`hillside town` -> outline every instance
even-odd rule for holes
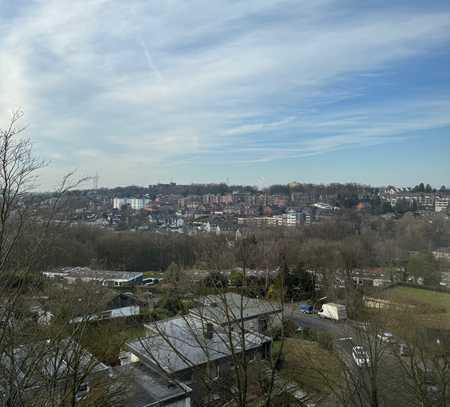
[[[270,0],[76,0],[0,0],[0,407],[450,407],[450,1]]]
[[[354,209],[381,216],[400,216],[409,212],[419,216],[427,216],[435,214],[449,215],[450,191],[444,186],[437,190],[423,184],[408,188],[387,187],[379,188],[353,184],[314,185],[292,182],[284,186],[275,186],[260,190],[254,187],[230,186],[223,184],[195,184],[189,185],[163,184],[151,185],[147,188],[135,187],[108,189],[99,189],[73,192],[74,207],[70,214],[73,223],[92,225],[105,228],[125,230],[144,230],[186,233],[233,233],[250,228],[278,226],[296,227],[320,222],[336,215],[339,210]],[[218,193],[219,189],[226,192]]]
[[[53,195],[39,194],[20,202],[30,233],[9,229],[9,211],[18,203],[13,196],[7,203],[3,228],[16,240],[3,240],[9,251],[22,253],[20,260],[6,256],[1,283],[4,295],[1,308],[2,332],[0,368],[0,402],[6,406],[117,406],[140,407],[241,406],[258,407],[264,405],[322,407],[337,406],[445,406],[449,398],[450,300],[450,222],[447,210],[436,210],[436,203],[447,196],[447,189],[426,193],[386,188],[381,195],[361,196],[341,194],[339,199],[328,200],[322,195],[319,202],[294,211],[291,198],[255,192],[231,193],[228,204],[208,195],[173,200],[182,221],[189,218],[196,232],[167,233],[171,228],[124,228],[73,221],[73,210],[81,198],[105,195],[106,190],[69,191]],[[264,217],[236,216],[234,229],[210,225],[211,211],[257,206],[259,196],[277,203],[263,208],[281,211],[280,215],[266,212],[266,219],[287,219],[285,224],[253,221]],[[104,198],[110,213],[149,220],[162,208],[162,195],[152,198]],[[323,215],[308,222],[298,220],[293,214],[303,213],[308,208]],[[59,199],[53,215],[43,210],[55,198]],[[374,213],[372,203],[379,199],[386,210]],[[406,211],[398,209],[399,200],[409,202]],[[351,188],[337,184],[320,188]],[[435,206],[422,197],[432,196]],[[353,184],[352,189],[368,189]]]

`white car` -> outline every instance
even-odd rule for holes
[[[352,350],[352,356],[354,361],[358,367],[366,367],[370,366],[370,358],[368,353],[363,346],[354,346]]]

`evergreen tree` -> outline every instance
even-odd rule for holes
[[[315,288],[315,284],[313,275],[307,271],[304,262],[299,262],[297,266],[295,274],[296,274],[301,292],[305,296],[310,297],[314,295]]]

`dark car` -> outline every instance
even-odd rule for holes
[[[300,311],[305,314],[312,314],[313,312],[313,306],[308,304],[300,304]]]

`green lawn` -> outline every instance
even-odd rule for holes
[[[301,388],[309,393],[320,394],[329,394],[329,389],[326,383],[327,381],[336,383],[339,378],[339,362],[335,354],[322,348],[317,342],[310,341],[299,338],[288,338],[284,345],[284,363],[280,373],[284,377],[288,380],[297,382]]]
[[[383,297],[384,298],[396,303],[412,305],[416,308],[410,312],[414,312],[425,325],[432,327],[446,327],[450,328],[450,293],[440,292],[410,287],[399,286],[385,290]]]

